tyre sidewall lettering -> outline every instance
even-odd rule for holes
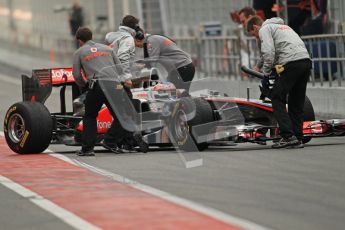
[[[11,114],[17,110],[17,107],[15,106],[11,107],[7,112],[4,120],[5,127],[7,130],[7,126],[8,120]]]
[[[26,130],[24,135],[21,141],[20,142],[20,147],[23,148],[29,136],[29,131]]]

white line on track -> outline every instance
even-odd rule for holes
[[[49,149],[48,149],[43,152],[49,154],[49,155],[64,161],[71,164],[78,166],[80,165],[77,164],[71,159],[61,154],[57,154],[52,151]]]
[[[64,222],[73,227],[81,230],[88,229],[92,230],[101,229],[96,226],[89,223],[72,213],[66,210],[41,196],[34,192],[28,189],[13,181],[6,177],[0,175],[0,184],[15,192],[38,206],[48,212],[52,214]]]
[[[252,230],[270,230],[267,228],[259,225],[250,221],[237,217],[228,214],[212,208],[207,207],[189,200],[182,198],[149,186],[145,185],[133,180],[127,178],[118,174],[113,173],[90,165],[75,159],[73,161],[82,167],[86,168],[96,173],[110,178],[115,181],[127,184],[132,187],[170,202],[192,210],[213,218],[235,226],[241,227],[245,229]]]

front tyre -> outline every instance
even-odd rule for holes
[[[193,126],[204,124],[214,121],[213,115],[213,111],[211,106],[205,99],[201,98],[194,98],[192,103],[194,104],[193,108],[193,112],[189,111],[188,108],[184,108],[184,106],[181,106],[172,117],[172,119],[169,125],[169,130],[175,141],[175,144],[182,150],[189,152],[197,150],[202,151],[208,148],[208,142],[197,143],[195,140],[197,139],[193,135],[191,131]],[[192,114],[192,119],[190,119],[190,114]]]
[[[315,119],[315,114],[312,103],[311,103],[310,99],[306,96],[305,98],[304,109],[303,121],[314,121]],[[312,138],[310,137],[303,137],[303,143],[305,144],[311,141]]]
[[[9,108],[6,114],[4,121],[4,132],[6,141],[11,150],[17,153],[21,154],[40,153],[44,151],[49,145],[52,139],[53,123],[51,116],[47,108],[42,104],[38,102],[30,102],[27,101],[23,102],[16,103]]]

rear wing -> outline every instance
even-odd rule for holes
[[[30,77],[26,75],[22,75],[22,89],[23,101],[37,101],[43,104],[50,95],[52,90],[52,86],[60,86],[71,85],[75,84],[75,80],[74,80],[71,67],[66,68],[61,68],[41,69],[37,69],[32,71],[32,76]]]
[[[55,68],[51,69],[51,74],[52,82],[53,86],[57,85],[58,86],[62,84],[72,83],[76,82],[75,81],[73,77],[72,71],[72,67],[67,67],[69,68]]]

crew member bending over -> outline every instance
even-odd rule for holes
[[[177,46],[175,42],[168,38],[163,36],[157,35],[143,34],[145,35],[141,38],[135,38],[135,43],[136,47],[143,48],[144,52],[144,58],[149,58],[155,60],[163,65],[169,72],[168,78],[167,80],[175,85],[177,89],[184,89],[188,92],[195,73],[195,68],[190,55]]]
[[[272,101],[273,113],[279,125],[281,140],[272,146],[272,148],[299,148],[303,147],[303,113],[306,94],[307,82],[309,78],[312,64],[309,54],[304,43],[295,31],[285,24],[281,18],[273,18],[269,19],[264,22],[261,18],[254,16],[247,23],[247,28],[249,33],[261,40],[261,50],[263,61],[263,65],[262,70],[265,75],[269,76],[276,65],[281,65],[278,72],[280,72],[279,77],[276,79],[270,96]],[[288,101],[288,113],[286,109],[286,98]]]

